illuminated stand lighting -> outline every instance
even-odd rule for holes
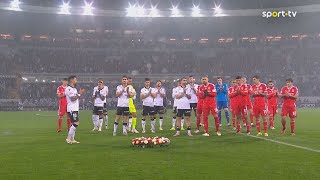
[[[60,7],[60,11],[59,14],[72,14],[70,12],[70,8],[69,3],[71,2],[67,2],[67,3],[63,1],[63,3]]]
[[[192,9],[192,17],[201,17],[201,11],[199,7],[200,6],[196,6],[194,5]]]
[[[13,0],[12,2],[11,0],[10,6],[10,10],[19,11],[21,11],[20,6],[21,2],[18,0]]]
[[[150,10],[150,16],[153,17],[160,17],[158,9],[156,7],[152,6]]]
[[[93,7],[92,6],[93,2],[89,3],[85,1],[84,0],[85,6],[83,8],[84,10],[83,15],[93,15],[93,11],[92,13]]]
[[[218,16],[217,17],[221,16],[225,16],[225,14],[223,14],[223,11],[221,7],[219,6],[221,5],[215,5],[214,9],[213,7],[214,11],[214,16]]]
[[[131,5],[129,2],[129,6],[130,7],[126,8],[126,12],[127,12],[126,16],[131,17],[142,17],[146,16],[145,13],[146,10],[145,10],[144,6],[140,6],[139,4],[138,7],[135,3],[135,5]]]
[[[179,10],[177,6],[173,6],[170,10],[171,10],[171,17],[182,17]]]

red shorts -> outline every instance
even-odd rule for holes
[[[247,115],[247,109],[245,104],[239,104],[235,103],[233,107],[233,113],[238,116],[239,115],[244,115],[242,116]]]
[[[269,115],[276,115],[278,112],[278,106],[276,105],[268,104],[268,111]]]
[[[265,103],[260,104],[258,103],[254,105],[253,108],[253,113],[256,118],[261,117],[259,116],[266,117],[267,113],[267,111]]]
[[[60,116],[64,116],[67,112],[67,105],[59,105],[58,115]]]
[[[296,106],[291,106],[285,105],[282,107],[281,116],[285,117],[289,115],[290,118],[295,118],[297,117]]]
[[[198,103],[197,105],[197,109],[196,113],[198,114],[202,114],[203,112],[203,104]]]
[[[210,115],[210,111],[212,115],[214,115],[218,114],[218,110],[217,107],[211,106],[213,107],[203,107],[202,112],[204,113],[202,114],[206,116]]]

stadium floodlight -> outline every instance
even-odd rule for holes
[[[180,12],[177,6],[173,6],[170,10],[171,10],[171,16],[173,17],[177,17],[181,16],[180,13]]]
[[[59,14],[71,14],[70,11],[70,4],[69,6],[70,1],[68,2],[64,2],[63,0],[63,4],[60,6],[60,10]]]
[[[84,1],[85,4],[83,8],[84,10],[83,15],[93,15],[93,11],[92,13],[93,7],[92,8],[93,1],[90,3],[89,3],[86,1]]]
[[[135,17],[136,15],[136,5],[131,5],[129,2],[129,6],[130,7],[126,8],[127,16],[131,17]]]
[[[217,14],[221,14],[222,12],[221,5],[216,5],[215,3],[215,7],[212,9],[214,9],[214,13]]]
[[[160,16],[159,13],[158,9],[156,7],[152,6],[151,7],[150,12],[150,16],[153,17],[159,17]]]
[[[16,11],[21,11],[20,6],[21,2],[18,0],[12,0],[10,4],[10,9]]]
[[[200,17],[201,15],[201,11],[199,7],[200,6],[193,5],[192,12],[192,16],[195,17]]]
[[[139,17],[143,17],[145,14],[145,10],[144,6],[138,6],[136,9],[136,15]]]

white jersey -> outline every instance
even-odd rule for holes
[[[172,97],[174,101],[173,106],[173,107],[177,107],[177,99],[175,97],[177,93],[178,87],[174,87],[176,88],[173,88],[172,93]]]
[[[189,100],[185,94],[182,98],[178,99],[177,98],[176,106],[177,104],[177,109],[190,109],[190,104]],[[180,85],[177,89],[177,94],[175,95],[182,95],[184,92],[184,88],[181,86]],[[187,96],[188,95],[191,95],[191,89],[187,87],[185,87],[186,91]]]
[[[94,86],[93,92],[93,96],[95,96],[96,92],[100,92],[101,95],[105,97],[107,96],[108,92],[108,87],[106,86],[103,87],[103,89],[99,90],[97,85],[95,88]],[[94,101],[94,106],[101,107],[103,107],[104,103],[106,103],[106,98],[103,100],[101,100],[99,96],[97,96]]]
[[[129,86],[124,87],[123,85],[118,85],[116,90],[117,94],[118,92],[122,92],[122,93],[118,98],[117,107],[129,107],[129,97],[128,92],[132,93],[132,88]]]
[[[165,97],[166,93],[165,89],[161,87],[160,90],[160,92],[159,91],[157,88],[155,88],[156,96],[154,99],[154,106],[164,106],[163,101],[164,103],[164,97],[161,97],[160,93],[162,94],[164,94]]]
[[[150,95],[148,96],[144,99],[142,100],[143,102],[143,106],[155,107],[154,106],[154,98]],[[140,94],[147,95],[148,95],[151,90],[151,93],[155,93],[156,92],[154,88],[151,88],[151,87],[147,89],[145,86],[143,89],[142,87]]]
[[[65,91],[65,93],[67,101],[67,112],[72,112],[79,111],[79,99],[77,99],[74,101],[71,100],[71,98],[75,96],[79,96],[77,89],[74,87],[68,86]]]
[[[191,98],[189,100],[190,103],[197,103],[198,101],[197,95],[196,95],[199,85],[198,84],[194,84],[192,87],[189,83],[187,86],[189,89],[190,87],[191,93]]]

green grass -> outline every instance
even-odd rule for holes
[[[80,111],[80,122],[76,137],[82,144],[69,145],[65,143],[66,132],[56,133],[56,112],[0,112],[0,180],[23,179],[29,180],[44,179],[81,179],[85,180],[98,179],[193,179],[233,179],[282,179],[302,179],[306,180],[313,179],[320,180],[320,153],[276,143],[243,135],[237,135],[228,128],[224,127],[222,131],[222,137],[217,137],[212,132],[210,137],[204,137],[197,135],[191,138],[186,136],[185,131],[181,137],[171,137],[175,133],[168,130],[171,126],[170,114],[166,115],[165,124],[166,131],[156,133],[156,135],[169,137],[171,141],[170,147],[146,149],[130,147],[131,139],[142,135],[131,135],[124,137],[119,133],[117,137],[112,136],[112,125],[114,117],[114,111],[109,112],[109,124],[111,128],[100,133],[89,131],[92,129],[91,112]],[[320,150],[320,135],[319,131],[320,123],[320,109],[305,109],[299,111],[299,116],[296,122],[296,136],[291,138],[290,133],[280,136],[280,127],[279,116],[276,120],[276,129],[269,133],[271,139],[313,149]],[[140,131],[140,122],[138,118],[138,126]],[[122,132],[120,126],[117,132]],[[211,127],[214,120],[210,120]],[[252,134],[257,133],[254,128]],[[212,126],[209,131],[213,132]],[[64,127],[67,125],[64,120]]]

